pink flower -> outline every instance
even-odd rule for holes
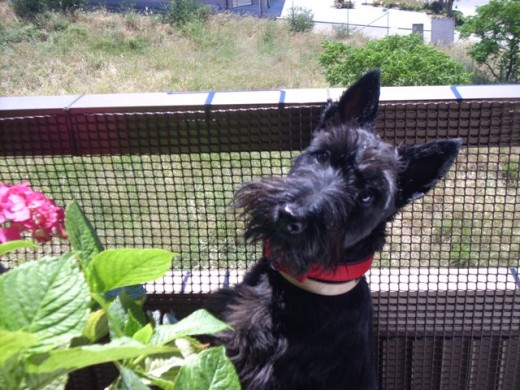
[[[10,227],[4,228],[0,228],[0,243],[21,239],[21,231],[17,226],[11,225]]]
[[[39,242],[45,242],[49,240],[54,236],[66,238],[64,226],[64,213],[63,209],[57,206],[54,201],[45,197],[42,193],[32,190],[27,183],[16,184],[11,186],[0,184],[0,243],[16,239],[20,239],[22,231],[30,232],[33,238]]]
[[[4,185],[0,185],[0,224],[6,221],[17,222],[21,222],[29,219],[31,214],[29,208],[27,192],[32,192],[26,183],[10,186]]]

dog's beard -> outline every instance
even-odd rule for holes
[[[305,274],[313,264],[319,264],[325,269],[332,269],[340,263],[345,262],[344,256],[347,243],[347,217],[353,202],[343,193],[339,194],[339,189],[343,184],[339,179],[335,185],[330,185],[319,191],[320,185],[315,182],[305,182],[293,177],[286,178],[264,178],[258,181],[245,184],[236,194],[234,200],[234,207],[240,209],[247,220],[245,235],[246,239],[251,242],[264,242],[269,241],[272,259],[281,263],[295,275]],[[291,234],[280,230],[277,224],[277,212],[288,203],[294,204],[295,201],[313,196],[319,200],[312,204],[300,205],[298,207],[305,219],[306,229],[298,234]]]

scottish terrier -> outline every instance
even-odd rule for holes
[[[364,275],[370,267],[375,253],[383,249],[386,225],[403,206],[424,196],[449,169],[459,152],[460,140],[440,140],[421,145],[395,147],[383,141],[374,131],[380,92],[380,76],[378,71],[371,71],[346,90],[337,102],[328,101],[309,146],[296,158],[286,178],[270,177],[244,184],[235,194],[234,203],[247,219],[245,236],[250,241],[263,243],[264,256],[245,276],[243,282],[233,288],[220,291],[213,307],[234,330],[219,334],[215,342],[226,346],[228,355],[235,365],[244,390],[343,389],[369,390],[378,388],[372,337],[372,307],[370,291]]]

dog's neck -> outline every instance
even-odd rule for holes
[[[357,285],[360,279],[356,279],[348,281],[335,283],[325,282],[308,278],[302,281],[301,281],[282,271],[277,270],[282,277],[290,283],[299,288],[308,292],[324,296],[335,296],[345,294],[349,292],[354,289]]]
[[[373,260],[373,254],[362,261],[350,264],[340,264],[335,269],[329,270],[323,269],[319,264],[313,264],[308,272],[302,275],[295,276],[291,274],[290,270],[279,261],[272,258],[271,253],[270,242],[266,240],[264,243],[264,257],[271,262],[272,267],[276,270],[288,281],[294,285],[312,293],[330,296],[344,294],[352,290],[357,284],[359,280],[371,267]]]

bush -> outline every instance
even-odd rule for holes
[[[26,25],[17,23],[13,26],[5,26],[0,23],[0,46],[14,44],[22,42],[30,42],[36,40],[43,41],[45,37],[44,32],[40,31],[37,27],[31,24]]]
[[[87,0],[11,0],[12,6],[15,14],[23,18],[33,18],[37,15],[47,11],[64,12],[72,12],[88,5],[89,1]]]
[[[210,16],[210,8],[207,6],[202,4],[197,0],[171,0],[169,4],[166,12],[164,15],[164,20],[171,25],[178,26],[180,27],[185,25],[190,22],[197,21],[204,21]]]
[[[304,32],[311,31],[314,26],[314,15],[312,10],[297,6],[289,8],[289,22],[290,30],[296,32]]]
[[[382,85],[389,86],[431,85],[466,84],[471,81],[471,73],[465,72],[462,64],[455,61],[434,47],[424,44],[418,35],[414,34],[406,36],[393,35],[377,41],[370,41],[366,46],[358,48],[340,43],[324,42],[325,50],[319,60],[324,69],[324,73],[327,80],[331,85],[349,85],[356,81],[360,76],[371,69],[378,68],[382,70]]]
[[[341,9],[353,9],[355,6],[354,2],[351,0],[335,0],[334,4],[336,8]]]
[[[426,8],[427,4],[426,3],[418,2],[402,2],[397,4],[397,8],[401,10],[413,11],[418,12],[424,12]]]
[[[332,30],[334,34],[334,37],[339,40],[343,40],[346,39],[352,35],[353,33],[352,29],[347,25],[343,24],[332,25]]]

